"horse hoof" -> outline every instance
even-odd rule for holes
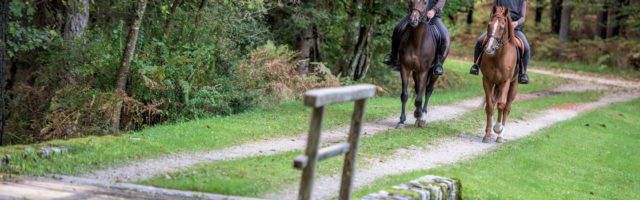
[[[503,138],[499,136],[499,138],[498,136],[495,142],[498,143],[503,143],[504,141],[504,139]]]
[[[502,132],[504,128],[501,124],[502,123],[498,123],[493,126],[493,131],[498,134],[502,133]]]
[[[425,127],[426,125],[426,120],[416,120],[416,126],[419,127]]]
[[[490,137],[484,137],[482,142],[485,143],[489,143]]]
[[[396,127],[396,129],[403,129],[405,125],[404,123],[398,123]]]

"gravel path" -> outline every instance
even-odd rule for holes
[[[460,136],[445,138],[438,142],[436,146],[427,146],[412,150],[403,149],[389,159],[383,162],[373,162],[373,166],[367,166],[358,170],[356,173],[354,181],[354,187],[359,188],[374,183],[375,180],[389,175],[405,173],[418,170],[423,170],[432,168],[461,161],[474,156],[487,152],[488,149],[495,147],[502,144],[496,143],[482,143],[482,136],[460,134]],[[608,95],[596,102],[580,104],[566,109],[553,109],[547,110],[533,119],[525,121],[521,121],[509,122],[505,128],[503,137],[507,140],[515,140],[524,137],[541,129],[562,121],[570,119],[586,111],[617,103],[630,101],[640,97],[640,93],[637,91],[621,91]],[[314,184],[314,199],[325,199],[333,197],[338,193],[340,182],[340,174],[328,177],[317,177]],[[285,190],[275,193],[266,196],[270,199],[296,199],[298,186],[296,185]],[[478,133],[483,132],[483,130],[478,130]]]
[[[217,161],[222,161],[240,158],[265,155],[270,155],[288,151],[305,149],[306,141],[306,133],[299,136],[287,137],[258,141],[206,152],[191,152],[177,153],[157,158],[134,162],[127,165],[114,167],[105,170],[101,170],[82,175],[79,177],[115,183],[113,182],[125,182],[148,179],[161,174],[183,170],[196,164]],[[427,114],[427,122],[447,120],[453,119],[464,114],[469,111],[480,108],[483,103],[483,98],[478,97],[461,101],[453,104],[432,106],[428,108],[429,113],[436,113],[438,114]],[[574,92],[580,92],[590,90],[597,90],[610,89],[610,86],[594,85],[566,85],[552,90],[537,92],[518,94],[518,100],[538,98],[561,93]],[[386,130],[394,128],[398,120],[398,116],[394,116],[383,120],[365,123],[363,127],[363,133],[364,137],[369,137],[378,133],[382,133]],[[345,140],[348,132],[348,126],[331,130],[323,131],[321,141],[325,144],[332,143]],[[407,114],[408,124],[413,123],[415,119],[412,114]],[[412,111],[413,107],[409,106],[409,111]]]

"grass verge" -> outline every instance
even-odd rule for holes
[[[576,63],[564,62],[541,61],[537,61],[532,63],[532,67],[540,67],[550,69],[572,70],[574,71],[591,73],[604,75],[625,77],[626,78],[640,79],[640,71],[632,69],[626,69],[615,67],[608,67],[604,65],[592,65]]]
[[[303,151],[291,151],[268,156],[262,156],[246,158],[224,162],[216,162],[200,164],[183,171],[160,175],[152,179],[139,181],[137,183],[162,187],[186,190],[194,190],[206,192],[245,196],[262,196],[268,193],[277,191],[299,182],[301,172],[292,168],[292,160]],[[425,129],[411,126],[401,130],[390,130],[374,136],[361,139],[358,166],[366,166],[372,161],[377,162],[386,159],[399,149],[411,146],[423,146],[436,138],[463,132],[478,132],[484,122],[484,115],[482,110],[477,110],[466,114],[457,119],[432,123]],[[602,92],[586,92],[561,94],[542,98],[515,102],[513,106],[512,116],[516,119],[522,119],[525,114],[525,110],[530,113],[572,103],[589,102],[597,100],[602,96]],[[319,163],[317,175],[332,175],[338,173],[342,166],[342,156]]]
[[[640,170],[640,146],[636,145],[640,142],[639,128],[640,113],[634,111],[640,110],[640,99],[629,103],[620,104],[590,112],[575,118],[544,129],[527,138],[509,142],[495,149],[495,153],[486,154],[469,161],[428,170],[386,177],[378,180],[372,185],[354,192],[354,197],[360,197],[373,192],[429,174],[461,178],[464,189],[464,199],[640,199]]]
[[[33,175],[54,174],[81,174],[93,170],[126,163],[132,160],[156,157],[176,152],[213,150],[257,140],[302,134],[307,131],[310,109],[297,102],[290,102],[237,115],[195,120],[173,124],[150,127],[143,130],[120,135],[96,136],[66,140],[56,140],[34,145],[17,145],[0,147],[0,155],[11,155],[14,159],[9,166],[3,166],[0,171]],[[463,78],[455,88],[435,90],[431,100],[431,104],[445,104],[463,99],[482,95],[481,78],[475,76],[471,78]],[[400,107],[399,98],[373,98],[367,103],[367,120],[384,119],[399,111]],[[342,126],[348,123],[353,107],[353,103],[329,105],[324,124],[325,129]],[[550,76],[537,74],[531,76],[532,84],[520,88],[522,92],[547,90],[569,82],[568,80]],[[51,156],[45,159],[35,156],[21,156],[26,152],[31,152],[50,146],[57,147],[61,146],[70,149],[68,154]],[[447,73],[455,73],[462,77],[469,77],[467,63],[451,61],[447,63]]]

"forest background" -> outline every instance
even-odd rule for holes
[[[29,143],[91,135],[117,134],[121,131],[135,130],[154,125],[222,115],[229,115],[297,99],[308,89],[366,82],[378,85],[380,95],[397,95],[399,85],[396,74],[380,62],[389,53],[391,33],[396,24],[408,11],[407,0],[107,0],[1,0],[0,5],[0,54],[1,126],[0,145]],[[532,46],[532,60],[536,66],[570,69],[640,78],[640,0],[530,0],[524,30]],[[442,16],[452,35],[452,51],[450,59],[470,60],[476,37],[485,30],[491,1],[447,0]],[[454,83],[461,78],[445,72],[445,78],[441,80],[440,88]]]

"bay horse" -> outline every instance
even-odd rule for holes
[[[491,136],[491,130],[493,114],[496,104],[498,111],[498,117],[493,129],[497,136],[496,143],[503,143],[502,134],[506,121],[511,109],[511,105],[515,98],[517,93],[518,85],[516,70],[517,58],[517,47],[523,50],[521,41],[515,37],[511,19],[508,8],[492,6],[491,19],[488,25],[487,33],[487,37],[485,38],[480,67],[485,95],[485,109],[487,121],[483,142],[488,143]]]
[[[400,71],[402,86],[401,100],[402,102],[402,109],[400,121],[395,128],[403,128],[406,120],[405,110],[408,97],[408,76],[412,75],[415,85],[415,91],[417,95],[415,102],[416,109],[414,113],[416,120],[416,126],[423,127],[426,125],[426,119],[427,107],[429,99],[434,89],[434,85],[439,77],[432,72],[432,64],[436,57],[436,44],[428,26],[429,22],[426,16],[428,0],[410,0],[409,5],[411,10],[410,21],[410,25],[402,36],[399,47]],[[422,99],[423,95],[425,96],[424,108]],[[448,53],[445,54],[442,59],[444,61]]]

